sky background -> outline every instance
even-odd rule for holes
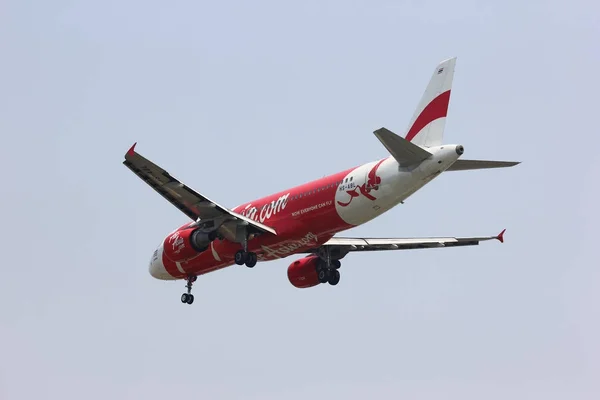
[[[0,399],[132,399],[199,398],[222,399],[399,399],[597,399],[600,395],[600,263],[598,259],[600,144],[597,122],[600,60],[600,6],[593,1],[304,1],[296,3],[275,1],[4,1],[0,5],[0,164],[2,168],[0,315]],[[260,264],[253,269],[235,266],[200,277],[194,286],[194,306],[180,304],[184,283],[152,280],[147,269],[149,258],[167,233],[189,220],[121,164],[126,150],[137,140],[137,150],[201,193],[229,207],[388,155],[372,132],[383,126],[402,135],[437,62],[458,55],[445,141],[465,145],[465,158],[524,161],[512,169],[446,173],[387,214],[344,235],[396,237],[492,235],[507,227],[506,243],[488,242],[479,247],[353,254],[343,260],[341,284],[298,290],[287,281],[286,268],[296,257]]]

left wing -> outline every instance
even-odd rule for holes
[[[127,167],[167,200],[194,221],[203,220],[213,220],[219,218],[235,220],[249,227],[252,232],[263,233],[267,232],[276,235],[276,231],[272,228],[237,213],[216,203],[205,196],[198,193],[172,176],[166,171],[146,158],[135,152],[135,143],[126,154],[123,163]]]
[[[495,239],[503,243],[504,239],[503,237],[505,229],[499,235],[483,237],[464,237],[460,238],[450,237],[414,238],[354,238],[334,237],[319,247],[322,249],[337,250],[337,253],[346,254],[352,251],[369,251],[392,250],[403,250],[429,248],[440,248],[477,245],[481,242]],[[312,249],[306,252],[318,252],[319,249]]]

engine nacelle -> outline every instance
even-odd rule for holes
[[[175,232],[165,239],[163,243],[163,250],[166,257],[174,262],[183,262],[195,257],[199,254],[207,249],[213,239],[214,239],[213,234],[202,232],[197,229],[187,229]]]
[[[319,284],[316,268],[319,262],[319,257],[315,256],[310,256],[295,261],[289,266],[287,272],[290,283],[297,288],[306,288],[315,286]]]

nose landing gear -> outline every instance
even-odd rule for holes
[[[187,278],[187,283],[186,287],[187,289],[187,293],[183,293],[181,296],[181,302],[183,303],[192,304],[194,300],[194,296],[191,294],[192,284],[196,281],[197,277],[198,276],[191,276]]]

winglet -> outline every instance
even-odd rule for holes
[[[127,152],[128,157],[129,156],[133,156],[135,153],[135,148],[137,144],[137,142],[135,142]]]
[[[506,230],[505,228],[496,238],[498,240],[502,243],[504,243],[504,237],[503,237]]]

